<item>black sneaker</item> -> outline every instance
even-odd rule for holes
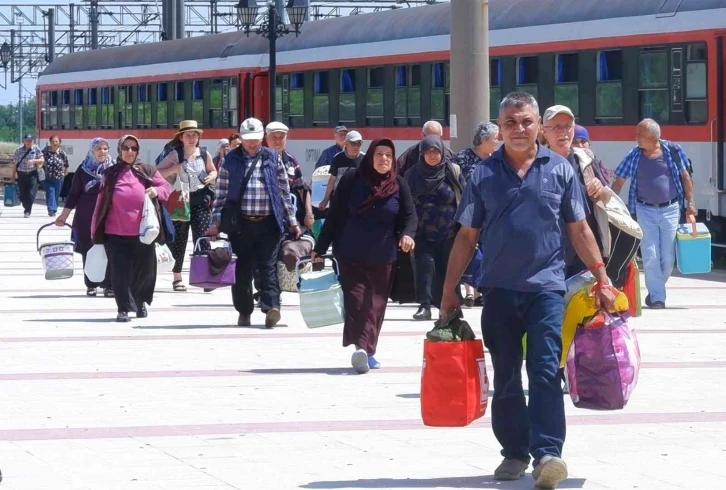
[[[130,319],[127,312],[119,312],[117,316],[117,322],[123,323],[131,321],[130,320]]]
[[[137,311],[136,316],[138,318],[144,318],[148,317],[148,312],[145,306],[146,305],[142,305],[140,309]]]
[[[657,302],[653,302],[650,306],[651,309],[664,309],[666,308],[665,303],[660,301],[655,301]]]
[[[413,319],[418,321],[431,320],[432,316],[431,315],[431,309],[426,307],[420,307],[417,312],[413,315]]]

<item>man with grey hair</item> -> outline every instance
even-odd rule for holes
[[[473,147],[462,150],[454,156],[454,163],[458,164],[461,168],[462,174],[467,181],[470,177],[477,165],[490,156],[496,149],[498,143],[499,129],[497,125],[491,122],[485,121],[481,121],[474,130],[473,143]]]
[[[661,130],[657,122],[651,119],[645,119],[637,125],[636,134],[637,146],[630,151],[615,171],[616,178],[612,186],[614,192],[619,193],[627,179],[631,179],[628,200],[628,206],[631,213],[636,215],[637,221],[643,232],[643,238],[640,246],[648,294],[645,300],[646,306],[656,309],[665,309],[666,291],[666,284],[672,272],[675,261],[675,239],[682,208],[690,217],[698,213],[693,198],[693,185],[687,165],[689,161],[687,156],[680,145],[661,139]]]
[[[407,170],[417,163],[418,163],[421,157],[420,146],[420,142],[407,149],[397,160],[398,171],[399,175],[403,176]],[[436,135],[443,138],[443,128],[439,122],[434,120],[430,120],[425,123],[422,128],[421,139],[422,139],[430,135]],[[454,155],[448,147],[444,147],[445,154],[444,159],[448,158],[453,159]]]
[[[593,288],[596,302],[609,310],[614,301],[598,246],[585,218],[586,197],[570,163],[563,157],[538,144],[537,138],[540,126],[539,108],[535,99],[527,93],[511,93],[501,102],[498,123],[504,144],[478,166],[466,187],[455,218],[461,225],[450,256],[440,312],[443,317],[459,308],[454,292],[480,241],[483,255],[479,285],[483,300],[481,324],[484,342],[489,351],[494,368],[494,392],[491,405],[492,429],[502,448],[503,461],[493,474],[496,480],[518,480],[526,472],[531,456],[534,460],[533,476],[537,488],[553,488],[567,477],[567,466],[561,458],[566,429],[564,402],[559,367],[562,350],[561,330],[564,316],[565,268],[563,243],[566,234],[598,282]],[[523,335],[527,333],[526,365],[529,382],[529,405],[522,386]]]

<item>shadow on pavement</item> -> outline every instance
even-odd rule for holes
[[[492,474],[483,476],[461,477],[418,479],[393,479],[389,478],[340,481],[329,481],[311,482],[298,488],[317,489],[336,489],[359,488],[363,489],[378,488],[404,488],[408,489],[423,488],[469,488],[476,489],[531,490],[533,486],[532,478],[528,475],[517,481],[496,481]],[[586,480],[581,478],[571,478],[560,483],[557,488],[564,489],[582,488]]]
[[[349,368],[280,368],[258,369],[254,369],[244,370],[247,372],[257,374],[279,375],[298,374],[324,374],[334,376],[358,376],[352,368],[348,367]],[[329,487],[332,488],[340,488],[338,487]],[[328,487],[320,487],[324,489]]]
[[[33,322],[52,323],[56,322],[61,323],[107,323],[116,322],[115,316],[111,317],[96,319],[83,318],[77,319],[70,318],[56,319],[28,319],[22,321],[26,322]],[[134,319],[132,314],[132,320]]]
[[[263,324],[247,326],[247,327],[232,325],[171,325],[149,326],[135,326],[134,329],[145,330],[165,330],[170,329],[170,330],[203,329],[234,329],[247,330],[251,329],[256,330],[266,330],[273,331],[280,328],[285,328],[289,325],[280,323],[271,329],[266,328]]]

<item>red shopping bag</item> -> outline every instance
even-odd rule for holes
[[[629,308],[629,312],[632,317],[636,317],[641,316],[641,299],[640,290],[639,271],[635,260],[632,260],[628,265],[628,267],[625,284],[623,286],[622,290],[625,294],[628,300]]]
[[[425,339],[421,389],[421,411],[424,424],[428,426],[441,427],[464,427],[484,415],[487,407],[489,386],[482,342],[478,340],[451,342],[431,342]]]

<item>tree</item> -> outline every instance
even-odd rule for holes
[[[18,105],[10,103],[6,105],[0,105],[0,141],[11,142],[18,142]],[[23,114],[23,134],[29,133],[34,134],[36,129],[35,118],[35,97],[23,102],[22,110]]]

